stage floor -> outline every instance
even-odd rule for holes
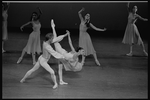
[[[41,67],[34,73],[29,77],[25,83],[20,83],[21,79],[29,69],[33,67],[32,62],[32,56],[26,54],[23,60],[20,64],[16,64],[17,61],[21,54],[21,52],[25,45],[26,45],[29,34],[15,33],[9,33],[9,38],[6,42],[4,47],[7,52],[2,54],[2,98],[51,98],[75,98],[73,99],[80,98],[94,98],[105,99],[110,98],[108,99],[123,98],[141,98],[148,99],[148,57],[145,57],[142,51],[142,47],[138,46],[134,46],[134,57],[129,57],[124,54],[129,53],[129,46],[121,43],[122,38],[118,38],[94,37],[91,36],[98,58],[102,66],[96,66],[94,61],[93,56],[88,56],[86,59],[85,64],[80,72],[71,72],[63,71],[64,77],[63,75],[64,81],[68,82],[68,85],[59,85],[57,89],[52,89],[53,83],[51,79],[50,75],[46,70]],[[57,78],[58,83],[58,75],[57,71],[58,69],[56,59],[53,58],[48,62],[55,71]],[[78,44],[78,36],[71,36],[75,48]],[[68,39],[64,39],[61,43],[65,49],[70,50],[69,45],[66,45]],[[144,41],[145,46],[148,53],[148,42]],[[41,43],[44,38],[41,34]]]

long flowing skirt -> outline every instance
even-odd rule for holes
[[[136,44],[140,45],[143,41],[142,40],[139,33],[137,26],[134,24],[128,24],[126,28],[125,33],[123,38],[122,43],[127,44],[133,45]]]
[[[30,53],[35,54],[36,53],[40,54],[42,52],[41,49],[40,35],[40,34],[39,30],[38,32],[34,32],[34,30],[29,36],[29,38],[27,44],[24,49],[24,52],[25,50],[28,54],[32,54]]]
[[[89,34],[86,32],[80,32],[79,41],[79,47],[82,47],[84,49],[86,57],[87,55],[88,57],[88,55],[96,53],[96,52],[93,46],[92,41]]]

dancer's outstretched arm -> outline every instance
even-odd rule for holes
[[[31,21],[30,21],[26,23],[20,27],[21,31],[24,31],[21,29],[24,29],[22,28],[32,23]]]
[[[72,41],[70,37],[70,33],[67,29],[66,31],[68,34],[68,38],[70,47],[72,51],[76,51],[75,50],[73,46]]]
[[[144,21],[148,21],[148,19],[144,18],[137,14],[137,17],[142,20]]]
[[[96,27],[91,23],[90,22],[90,26],[97,31],[105,31],[106,29],[107,28],[101,29]]]
[[[79,17],[81,21],[84,21],[84,17],[83,19],[81,12],[85,10],[84,9],[83,7],[78,13]]]

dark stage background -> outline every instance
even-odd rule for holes
[[[64,2],[57,3],[53,2],[41,3],[35,3],[19,2],[14,3],[12,2],[8,11],[8,25],[9,31],[15,30],[16,31],[20,31],[19,27],[24,24],[30,20],[30,17],[33,11],[39,11],[35,8],[40,7],[43,13],[40,20],[42,26],[41,31],[41,33],[46,34],[47,32],[51,32],[50,19],[54,19],[56,26],[56,27],[58,34],[64,34],[66,29],[70,30],[74,35],[79,35],[79,28],[80,20],[78,16],[78,12],[83,6],[86,10],[82,13],[83,17],[88,12],[91,16],[91,23],[100,28],[107,28],[107,32],[98,32],[92,29],[88,29],[94,33],[88,32],[93,36],[110,36],[119,37],[123,37],[124,33],[127,23],[128,12],[127,9],[126,2],[112,2],[84,3],[62,3]],[[141,16],[145,18],[148,18],[148,2],[131,2],[131,6],[136,5],[138,6],[138,11],[137,13]],[[140,32],[142,38],[147,39],[148,35],[148,22],[138,20],[136,24]],[[31,32],[32,30],[31,25],[28,26],[24,28],[24,32]]]

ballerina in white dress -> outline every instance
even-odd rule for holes
[[[83,7],[78,13],[79,17],[81,21],[79,29],[79,47],[82,47],[85,51],[85,55],[87,56],[92,54],[94,58],[97,65],[100,66],[100,64],[97,58],[96,52],[92,43],[91,37],[90,36],[87,32],[87,30],[90,26],[91,27],[95,30],[98,31],[105,31],[106,29],[107,28],[101,29],[96,27],[91,23],[90,22],[90,14],[86,14],[85,17],[86,18],[83,18],[81,12],[85,10],[84,9]]]
[[[129,6],[129,2],[128,1],[127,7],[129,12],[128,21],[124,36],[122,42],[122,43],[127,44],[131,45],[130,46],[130,52],[126,55],[131,56],[133,55],[132,49],[133,45],[138,44],[136,45],[141,45],[143,49],[144,54],[147,56],[148,56],[147,52],[145,50],[144,44],[140,36],[140,34],[136,25],[135,24],[138,18],[139,19],[140,19],[144,21],[148,21],[148,19],[144,18],[143,18],[136,13],[137,11],[137,6],[134,6],[133,9],[130,10]]]
[[[33,30],[33,31],[29,36],[29,38],[27,44],[23,50],[21,56],[18,60],[17,63],[20,63],[22,60],[26,52],[28,53],[26,54],[32,54],[33,62],[34,65],[36,62],[35,54],[38,53],[36,54],[40,54],[42,52],[41,48],[40,35],[40,31],[41,25],[39,20],[42,13],[40,9],[41,8],[38,8],[40,13],[38,16],[38,13],[34,12],[32,14],[31,21],[30,21],[27,23],[21,26],[21,31],[23,28],[23,27],[29,24],[32,24],[33,28],[32,26]]]

